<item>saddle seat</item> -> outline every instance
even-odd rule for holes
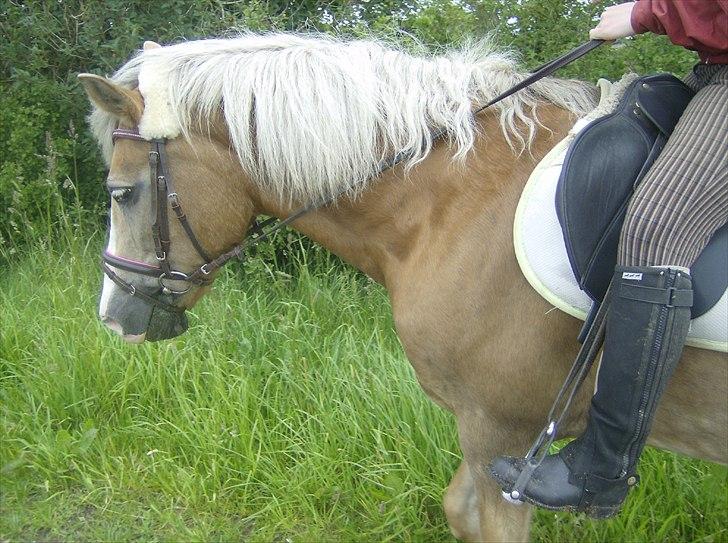
[[[557,308],[584,321],[595,302],[601,300],[614,267],[619,233],[629,197],[662,148],[692,94],[678,79],[662,74],[641,78],[631,73],[616,84],[600,79],[601,101],[594,111],[577,122],[566,137],[545,156],[531,174],[520,199],[514,222],[514,243],[516,255],[523,274],[536,291]],[[718,230],[691,270],[695,297],[688,345],[728,353],[728,224]],[[654,96],[644,96],[661,87],[671,90],[672,106],[664,109],[640,102],[654,102]]]

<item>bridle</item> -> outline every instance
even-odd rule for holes
[[[165,139],[146,139],[135,130],[116,128],[112,134],[112,141],[123,139],[149,143],[149,179],[154,221],[150,229],[155,249],[156,265],[110,253],[106,249],[101,256],[101,268],[105,275],[125,292],[142,300],[149,304],[174,313],[182,313],[185,309],[148,294],[122,278],[111,268],[119,269],[142,275],[156,278],[162,294],[176,296],[184,295],[194,286],[210,286],[213,280],[211,274],[252,245],[257,244],[302,215],[328,202],[307,206],[302,208],[267,231],[262,229],[278,219],[270,218],[260,223],[254,220],[242,242],[214,259],[210,258],[199,241],[183,209],[168,167]],[[204,263],[193,271],[188,273],[175,269],[170,262],[171,245],[168,203],[190,242]],[[169,281],[186,282],[187,286],[181,290],[167,284]]]
[[[158,264],[154,265],[122,256],[112,254],[107,250],[102,253],[101,268],[106,275],[124,291],[153,305],[175,312],[180,312],[184,310],[147,294],[115,273],[112,268],[120,269],[142,275],[155,277],[163,294],[172,295],[181,295],[190,290],[192,284],[203,286],[211,284],[208,269],[202,266],[203,271],[198,274],[199,269],[189,274],[173,268],[169,260],[171,245],[168,209],[168,202],[182,226],[188,238],[198,254],[206,262],[211,260],[200,244],[183,210],[171,176],[170,177],[166,155],[166,141],[162,139],[147,140],[135,130],[115,129],[112,135],[112,142],[121,139],[149,142],[151,146],[149,153],[150,189],[154,221],[151,228],[151,233],[155,249],[155,256]],[[188,282],[188,287],[178,291],[164,282],[172,280]]]
[[[350,190],[346,189],[327,199],[304,206],[265,232],[263,228],[275,222],[277,218],[270,218],[261,223],[254,220],[243,241],[212,260],[202,247],[183,210],[169,170],[166,152],[166,139],[146,139],[135,130],[117,128],[112,134],[112,141],[123,139],[150,143],[151,147],[149,152],[150,188],[154,221],[151,230],[158,266],[104,251],[101,256],[101,267],[106,276],[124,291],[151,305],[173,313],[182,313],[186,310],[144,292],[120,277],[112,268],[116,268],[138,274],[156,278],[163,295],[179,296],[188,292],[193,285],[208,286],[212,284],[211,274],[219,269],[232,259],[239,256],[249,247],[258,243],[307,213],[329,204]],[[168,202],[187,237],[204,263],[189,274],[173,268],[169,259],[171,246],[168,207]],[[582,56],[602,44],[604,40],[591,40],[560,57],[537,68],[530,76],[474,111],[473,116]],[[406,155],[397,154],[382,163],[374,177],[378,176],[406,159]],[[164,281],[181,281],[189,284],[184,289],[176,290]],[[442,129],[432,134],[433,141],[442,137],[446,132]]]

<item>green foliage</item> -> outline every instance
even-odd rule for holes
[[[0,541],[230,541],[291,542],[452,541],[441,504],[442,494],[460,460],[455,421],[424,395],[395,335],[386,291],[350,269],[342,270],[330,259],[294,260],[289,275],[251,259],[242,282],[237,271],[226,267],[212,292],[190,313],[190,331],[175,340],[129,347],[95,318],[100,271],[90,266],[103,240],[97,233],[89,244],[64,242],[15,263],[11,272],[0,272]],[[618,518],[598,522],[567,513],[537,512],[533,530],[533,541],[726,541],[728,518],[727,469],[648,448],[639,464],[643,483],[630,494],[626,509]]]
[[[600,14],[607,5],[618,3],[616,0],[594,3],[577,0],[528,0],[521,2],[509,0],[477,0],[466,2],[453,2],[446,0],[433,0],[420,3],[423,7],[417,14],[401,22],[403,28],[419,37],[429,45],[445,46],[489,34],[493,35],[498,43],[513,49],[520,54],[524,66],[534,68],[558,56],[588,39],[588,30],[596,25]],[[643,35],[625,40],[618,44],[604,46],[559,72],[558,76],[593,81],[600,77],[617,79],[627,72],[647,73],[666,71],[684,76],[697,59],[696,54],[672,45],[664,36]]]
[[[579,0],[476,0],[453,2],[446,0],[301,0],[200,1],[176,0],[109,0],[101,3],[78,0],[47,0],[28,2],[13,0],[0,7],[0,210],[0,249],[5,257],[41,232],[53,234],[69,204],[100,219],[106,204],[102,188],[103,164],[83,120],[90,107],[74,76],[80,72],[111,73],[135,52],[146,38],[165,43],[229,33],[233,29],[319,30],[359,36],[372,34],[411,43],[413,38],[433,50],[489,34],[520,52],[526,66],[537,66],[584,40],[603,6]],[[663,70],[684,74],[696,57],[691,53],[668,44],[665,38],[644,35],[621,45],[602,48],[562,71],[562,75],[595,81],[597,77],[617,78],[629,70],[644,72]]]
[[[22,243],[40,236],[55,238],[61,223],[71,216],[64,212],[73,210],[74,221],[84,220],[85,215],[82,210],[99,210],[102,199],[102,186],[98,179],[101,166],[95,144],[83,128],[83,117],[75,120],[67,99],[67,91],[53,82],[25,85],[19,82],[17,87],[0,97],[0,155],[7,158],[0,163],[0,209],[6,210],[0,217],[0,248],[13,253]],[[77,122],[81,123],[81,130],[76,130]]]

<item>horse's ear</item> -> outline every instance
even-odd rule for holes
[[[96,75],[84,73],[77,75],[91,101],[99,108],[117,117],[125,123],[131,126],[136,126],[141,118],[143,111],[143,101],[139,93],[120,86],[105,78]]]
[[[143,42],[143,50],[145,51],[153,49],[159,48],[162,46],[161,45],[153,41],[147,41]]]

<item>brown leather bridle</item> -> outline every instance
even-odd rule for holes
[[[184,312],[185,308],[176,306],[142,291],[133,284],[121,278],[112,268],[120,269],[141,275],[155,277],[159,285],[159,292],[164,295],[180,296],[188,292],[194,286],[209,286],[212,282],[211,274],[249,247],[261,241],[304,214],[328,202],[307,206],[302,208],[266,232],[262,229],[277,219],[271,218],[261,223],[254,221],[243,241],[215,259],[211,259],[203,248],[183,210],[168,167],[165,139],[147,139],[140,135],[138,131],[118,128],[112,132],[112,140],[125,139],[150,143],[151,147],[149,154],[151,205],[154,218],[151,231],[158,266],[119,255],[115,255],[105,250],[101,256],[101,267],[106,276],[124,291],[152,305],[174,313]],[[171,243],[169,222],[168,205],[173,211],[194,248],[204,263],[189,274],[173,268],[170,262]],[[179,290],[167,284],[166,281],[179,281],[188,283],[185,289]]]
[[[262,229],[278,219],[270,218],[259,224],[255,220],[241,243],[214,259],[210,258],[201,246],[183,210],[167,165],[165,139],[146,139],[137,130],[115,129],[112,135],[112,140],[125,139],[150,143],[149,159],[152,206],[155,220],[152,226],[152,234],[158,266],[112,254],[107,251],[102,252],[101,267],[106,276],[126,292],[152,305],[174,313],[182,313],[186,309],[171,304],[140,290],[117,275],[111,268],[115,268],[157,278],[161,294],[174,296],[183,295],[191,289],[192,285],[207,286],[212,283],[211,274],[232,259],[239,256],[249,247],[258,243],[307,213],[330,203],[350,190],[346,188],[340,193],[321,201],[302,207],[267,231]],[[169,259],[171,246],[167,203],[169,203],[186,234],[204,264],[189,274],[172,268]],[[535,69],[531,75],[474,111],[474,116],[496,103],[554,72],[604,43],[603,40],[592,40],[579,46],[558,58]],[[407,155],[397,154],[381,164],[374,178],[406,159]],[[179,281],[190,283],[184,290],[176,290],[165,284],[165,281]],[[433,140],[443,137],[446,132],[444,128],[432,134]]]
[[[211,284],[208,272],[194,277],[190,274],[174,269],[169,260],[171,245],[168,211],[168,202],[196,251],[205,262],[210,260],[196,236],[183,210],[167,166],[165,139],[146,140],[136,130],[116,129],[112,135],[113,143],[118,139],[128,139],[138,141],[150,142],[149,160],[151,204],[154,218],[151,231],[155,249],[155,255],[158,265],[154,265],[122,256],[114,255],[107,251],[102,252],[101,267],[105,274],[124,291],[153,305],[161,307],[169,311],[180,312],[184,310],[157,298],[152,297],[117,275],[111,267],[157,278],[161,293],[169,295],[180,295],[186,293],[191,287],[191,283],[202,286]],[[182,281],[190,283],[184,290],[176,290],[164,282],[169,280]]]

